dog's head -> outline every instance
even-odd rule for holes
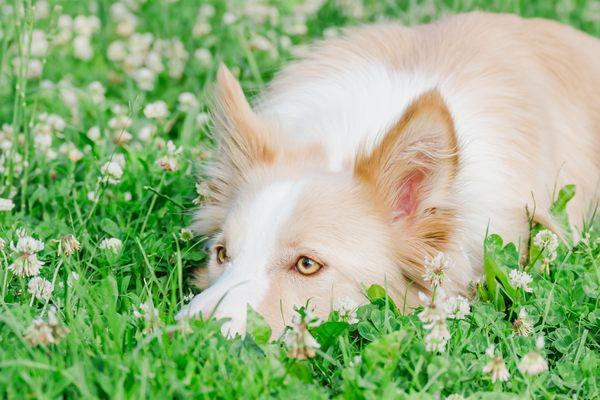
[[[328,314],[332,300],[342,296],[363,301],[362,287],[375,283],[385,285],[398,301],[416,302],[411,285],[417,286],[422,278],[421,264],[424,256],[445,248],[450,242],[454,214],[449,192],[457,167],[456,141],[451,117],[440,95],[435,91],[428,92],[414,101],[373,148],[360,150],[345,171],[328,171],[325,151],[316,143],[294,142],[277,134],[276,129],[252,110],[238,83],[225,67],[221,67],[218,74],[215,127],[219,148],[217,159],[209,169],[209,194],[195,221],[196,231],[213,237],[209,264],[197,274],[197,284],[207,288],[180,312],[179,316],[212,315],[231,318],[223,328],[230,333],[245,331],[247,305],[265,316],[277,334],[289,320],[294,307],[309,302],[323,318]]]

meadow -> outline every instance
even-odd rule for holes
[[[532,224],[530,246],[524,258],[516,247],[491,233],[482,245],[485,251],[483,280],[472,285],[472,300],[454,299],[452,310],[436,300],[404,315],[398,299],[388,298],[383,287],[366,282],[364,305],[339,304],[326,321],[310,321],[310,305],[299,309],[299,321],[285,337],[269,341],[270,329],[258,314],[249,309],[249,334],[229,340],[220,335],[220,320],[175,322],[174,316],[196,291],[189,283],[190,271],[206,261],[206,238],[194,236],[187,228],[203,195],[202,164],[215,151],[210,135],[211,88],[219,63],[227,63],[250,96],[259,92],[281,66],[303,52],[316,39],[339,35],[342,27],[388,19],[412,25],[461,11],[484,10],[555,19],[600,37],[600,2],[593,0],[530,1],[522,0],[343,0],[271,1],[121,0],[42,1],[0,0],[0,399],[103,398],[259,398],[554,399],[600,399],[600,224],[586,221],[577,241],[560,241],[541,226]],[[551,212],[567,225],[566,205],[577,189],[569,185],[558,192]],[[437,325],[428,324],[436,311],[443,316]]]

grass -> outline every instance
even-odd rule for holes
[[[365,0],[362,12],[347,5],[356,1],[328,1],[306,14],[305,32],[292,26],[299,1],[277,2],[277,17],[261,18],[256,10],[224,25],[225,2],[213,1],[215,14],[204,17],[208,33],[192,35],[201,3],[189,0],[139,2],[137,32],[152,32],[156,38],[179,39],[189,55],[180,76],[170,78],[167,54],[162,60],[166,70],[157,76],[153,90],[143,91],[118,63],[106,58],[110,43],[118,38],[116,20],[111,17],[110,0],[50,2],[48,15],[36,20],[30,1],[0,2],[0,125],[7,124],[0,138],[14,145],[0,147],[0,198],[12,198],[15,208],[0,214],[0,236],[7,244],[0,254],[0,398],[329,398],[389,398],[436,399],[458,394],[474,399],[545,398],[600,398],[600,248],[598,228],[585,227],[589,238],[571,247],[561,243],[549,274],[539,272],[539,248],[532,246],[526,267],[533,275],[531,294],[507,284],[506,273],[519,267],[517,250],[492,234],[486,241],[486,285],[479,286],[467,319],[449,321],[451,338],[444,353],[426,352],[423,339],[426,332],[416,313],[403,316],[380,287],[369,288],[370,303],[358,308],[358,324],[347,324],[332,314],[331,321],[311,330],[322,346],[312,360],[290,359],[281,342],[267,342],[262,318],[252,313],[253,328],[248,336],[227,341],[219,333],[220,321],[192,322],[191,332],[184,333],[174,325],[174,316],[191,290],[186,281],[189,270],[205,261],[204,238],[188,238],[180,231],[188,225],[196,196],[194,172],[211,148],[207,125],[203,121],[217,65],[221,61],[234,68],[248,93],[257,93],[297,47],[336,32],[337,27],[388,17],[413,25],[452,12],[479,9],[558,19],[596,36],[600,34],[600,11],[595,1],[495,1],[491,0],[397,1]],[[99,30],[91,35],[92,56],[85,60],[75,57],[72,39],[35,54],[17,44],[35,28],[45,32],[49,42],[65,33],[58,28],[59,15],[93,14],[99,16]],[[47,244],[38,255],[45,263],[39,274],[55,284],[48,301],[35,299],[27,290],[29,280],[7,270],[14,257],[7,243],[15,242],[20,228]],[[33,346],[25,338],[24,333],[38,315],[46,319],[52,304],[69,332],[56,344]],[[547,339],[542,353],[550,370],[534,376],[521,374],[516,367],[524,355],[534,349],[537,336]],[[493,382],[482,370],[491,358],[484,353],[491,343],[503,357],[511,376],[507,382]],[[113,185],[100,182],[102,165],[121,154],[125,162],[120,183]],[[155,162],[166,154],[164,142],[170,140],[182,148],[177,171],[164,172]],[[123,105],[133,124],[126,129],[134,136],[129,144],[116,145],[113,139],[126,136],[113,122],[115,105]],[[512,324],[519,309],[526,308],[535,327],[527,337],[514,336]],[[158,122],[144,117],[144,106],[158,99],[165,101],[171,113]],[[59,255],[57,239],[72,233],[81,243],[81,250],[70,256]],[[44,112],[62,116],[66,127],[52,126],[48,149],[43,146]],[[151,304],[159,310],[160,321],[146,321],[133,315],[141,303]],[[182,91],[194,93],[200,103],[187,111],[177,111],[177,98]],[[106,89],[105,100],[95,104],[87,84],[98,80]],[[102,239],[119,238],[123,246],[116,254],[99,248]],[[37,60],[44,65],[40,77],[27,79],[27,60]],[[150,140],[144,141],[143,127],[152,122],[158,130]],[[87,134],[92,125],[100,127],[101,137],[92,140]],[[197,48],[207,49],[213,57],[194,57]],[[23,8],[24,13],[10,14],[6,4]],[[244,9],[241,2],[228,6],[233,14]],[[554,212],[564,217],[559,201]],[[80,280],[67,280],[76,271]],[[532,237],[541,228],[533,226]],[[257,36],[267,39],[266,47]]]

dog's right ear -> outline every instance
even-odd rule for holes
[[[218,146],[218,153],[214,162],[205,171],[208,188],[201,210],[196,214],[196,222],[194,226],[199,233],[208,234],[215,232],[219,227],[225,215],[229,202],[245,181],[246,174],[252,169],[261,164],[269,164],[274,161],[276,152],[275,140],[268,125],[253,111],[243,92],[239,83],[226,66],[221,64],[218,69],[213,112],[214,128],[214,133]]]

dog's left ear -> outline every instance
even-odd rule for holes
[[[239,83],[225,65],[221,64],[218,71],[213,112],[214,128],[213,132],[218,146],[218,153],[213,163],[209,164],[204,171],[208,187],[201,209],[197,212],[194,226],[197,232],[204,234],[214,233],[219,227],[225,216],[228,204],[235,195],[235,191],[242,186],[249,171],[258,166],[270,164],[275,160],[276,152],[276,140],[269,126],[252,109],[243,92]]]
[[[357,178],[373,186],[391,209],[395,220],[416,215],[436,207],[436,197],[449,187],[458,167],[457,142],[452,118],[438,90],[431,90],[418,98],[409,106],[403,115],[387,132],[371,152],[363,152],[356,157],[354,174]]]
[[[215,107],[214,112],[215,132],[219,146],[220,156],[226,157],[236,171],[240,173],[246,172],[256,163],[273,161],[275,155],[274,150],[273,136],[268,126],[252,109],[245,96],[239,83],[226,66],[222,63],[218,70],[217,77]]]

